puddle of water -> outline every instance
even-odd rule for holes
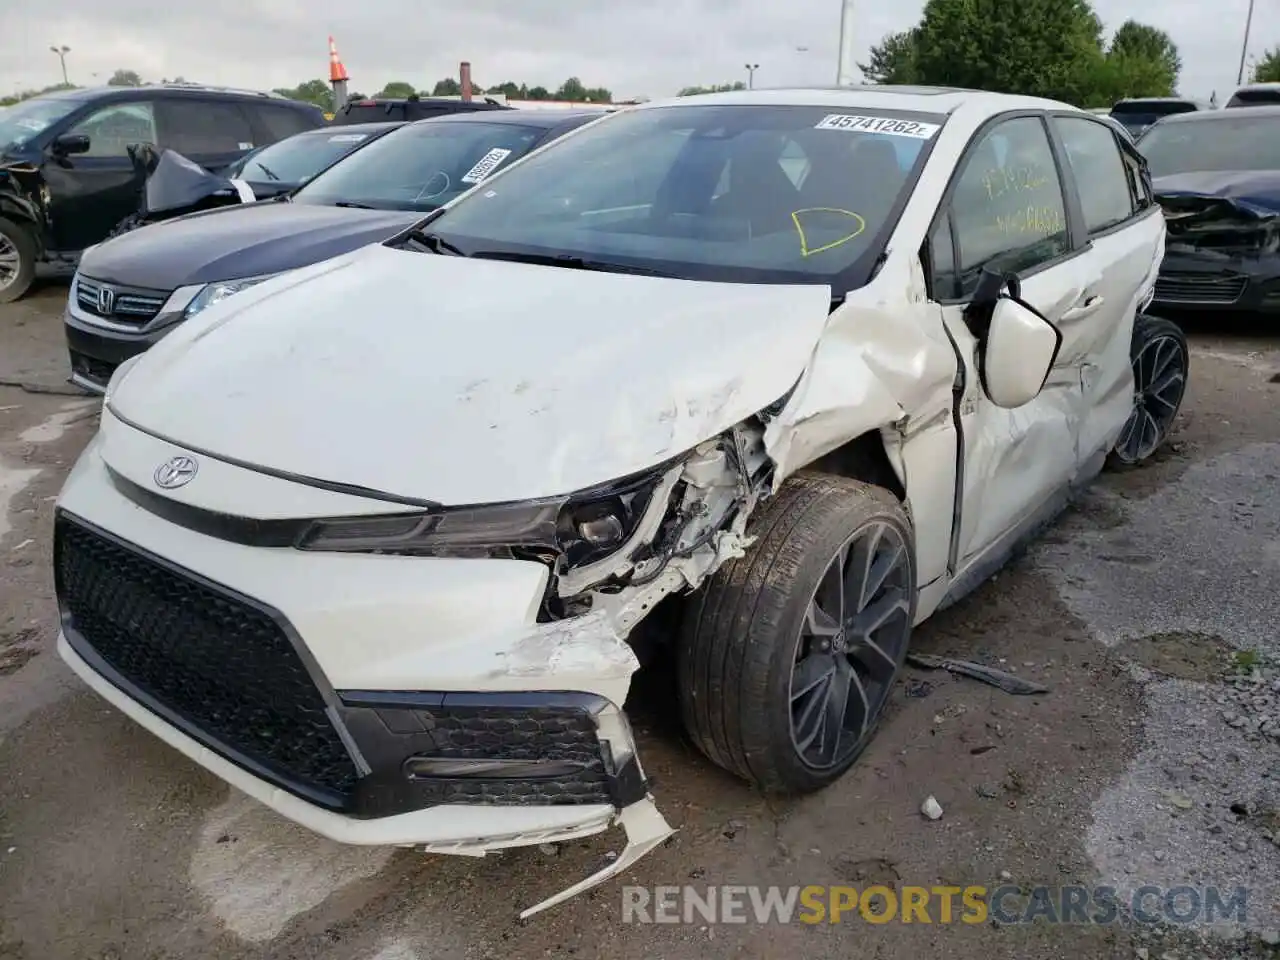
[[[19,436],[21,442],[43,444],[59,439],[65,432],[68,426],[92,408],[97,406],[97,401],[79,401],[64,405],[61,411],[52,415],[42,422],[23,431]]]
[[[4,540],[12,528],[9,518],[9,511],[12,500],[31,483],[40,472],[39,468],[20,468],[8,466],[0,459],[0,543]]]
[[[245,795],[236,792],[208,815],[190,864],[191,883],[207,899],[214,914],[237,936],[257,943],[274,939],[295,916],[310,910],[347,884],[378,874],[394,852],[390,847],[359,847],[333,843],[306,830]]]

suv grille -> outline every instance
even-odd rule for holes
[[[1230,304],[1240,299],[1247,285],[1247,277],[1230,274],[1207,274],[1191,272],[1168,272],[1159,274],[1155,286],[1155,300],[1169,303],[1206,304]]]
[[[230,760],[312,802],[337,810],[347,806],[359,774],[326,709],[326,702],[279,622],[242,596],[155,561],[134,548],[101,535],[62,513],[55,526],[55,575],[69,642],[111,682],[182,730]]]
[[[76,281],[76,298],[78,306],[90,314],[124,324],[141,325],[158,315],[170,293],[142,288],[126,287],[80,277]],[[105,290],[109,304],[102,299]]]

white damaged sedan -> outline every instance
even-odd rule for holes
[[[840,778],[867,744],[906,655],[913,626],[974,588],[1110,460],[1127,466],[1148,459],[1167,437],[1185,390],[1189,351],[1176,325],[1144,315],[1163,254],[1165,230],[1141,156],[1104,121],[1061,103],[968,91],[873,86],[827,91],[750,91],[648,104],[600,119],[509,167],[398,238],[269,281],[215,306],[118,371],[107,392],[100,431],[71,473],[58,505],[54,548],[63,658],[103,697],[179,750],[285,816],[338,841],[471,855],[625,828],[627,848],[608,868],[525,912],[529,914],[621,871],[671,834],[651,795],[622,705],[650,640],[672,645],[687,731],[711,760],[768,791],[813,792]]]

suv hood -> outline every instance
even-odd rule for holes
[[[93,248],[81,258],[80,273],[96,280],[158,290],[171,290],[180,286],[258,276],[304,267],[386,239],[425,217],[426,213],[409,211],[376,211],[286,202],[265,202],[214,210],[157,223],[120,235]]]
[[[828,319],[830,287],[706,283],[416,253],[376,246],[269,281],[215,305],[150,349],[112,388],[107,405],[119,418],[200,454],[406,498],[450,504],[510,501],[568,493],[652,467],[752,415],[787,394],[805,370]]]

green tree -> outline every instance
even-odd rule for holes
[[[403,81],[393,81],[386,84],[382,90],[374,96],[378,98],[391,99],[405,99],[416,94],[416,89],[413,84]]]
[[[143,81],[137,72],[131,70],[117,69],[107,82],[109,86],[134,87],[139,87],[143,85]]]
[[[571,77],[563,83],[551,99],[569,101],[583,101],[587,99],[587,90],[578,77]]]
[[[526,99],[528,96],[528,87],[522,84],[518,84],[513,81],[507,81],[493,88],[490,93],[500,93],[511,99]]]
[[[1258,83],[1269,82],[1280,82],[1280,47],[1275,47],[1267,51],[1256,63],[1253,73],[1253,81]]]
[[[1176,45],[1167,33],[1157,28],[1129,19],[1119,28],[1113,38],[1107,56],[1150,61],[1158,65],[1169,77],[1169,90],[1175,89],[1182,64]]]
[[[1079,104],[1092,96],[1104,59],[1101,41],[1102,24],[1086,0],[927,0],[918,32],[915,60],[920,82],[1042,96]]]
[[[531,100],[542,100],[542,101],[554,99],[550,91],[546,88],[539,85],[527,89],[527,98]]]
[[[732,83],[706,86],[693,86],[682,88],[676,95],[680,97],[691,96],[711,93],[730,92],[746,89],[746,84],[741,81],[737,81]]]
[[[919,27],[905,31],[890,34],[871,48],[868,63],[858,65],[865,78],[874,84],[906,84],[919,82],[919,73],[917,67],[917,52],[919,41]]]
[[[277,88],[274,92],[295,100],[311,103],[326,109],[330,109],[333,103],[333,92],[329,83],[322,79],[313,79],[305,82],[294,88]]]
[[[455,78],[451,77],[447,77],[440,80],[434,85],[431,96],[457,96],[461,94],[461,89],[459,81]]]

